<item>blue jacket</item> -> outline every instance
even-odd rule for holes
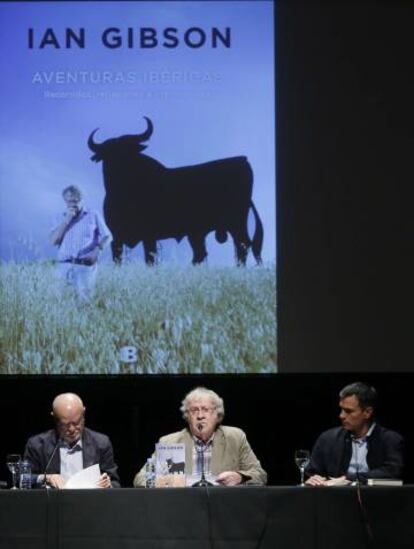
[[[396,432],[385,428],[377,423],[367,441],[368,449],[367,458],[368,472],[358,474],[359,479],[364,481],[368,478],[402,478],[404,459],[404,441],[402,436]],[[308,476],[316,474],[326,477],[338,477],[346,474],[352,455],[352,443],[351,434],[341,426],[324,431],[318,438],[313,448],[310,462],[306,470]]]

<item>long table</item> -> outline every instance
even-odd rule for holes
[[[0,549],[342,549],[412,549],[414,545],[414,486],[392,487],[361,487],[361,506],[356,488],[350,487],[311,488],[307,487],[245,487],[139,489],[0,491]]]

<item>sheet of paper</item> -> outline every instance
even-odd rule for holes
[[[330,477],[325,483],[325,486],[346,486],[351,484],[351,481],[347,479],[342,477],[334,478]]]
[[[99,479],[101,474],[99,464],[96,464],[84,469],[73,475],[67,480],[65,484],[64,489],[72,489],[97,488],[97,483]]]

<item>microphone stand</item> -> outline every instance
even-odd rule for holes
[[[204,487],[213,486],[213,484],[207,480],[205,476],[204,465],[204,446],[199,450],[196,443],[196,449],[197,453],[201,456],[201,476],[200,480],[193,484],[192,483],[192,487]]]
[[[47,484],[46,479],[47,472],[50,466],[56,452],[59,447],[60,447],[61,443],[61,439],[59,438],[56,443],[51,455],[45,467],[43,475],[43,483],[42,483],[44,488],[48,488]]]
[[[363,501],[361,489],[361,482],[359,466],[358,457],[358,445],[354,436],[352,439],[352,444],[355,448],[356,474],[356,478],[355,482],[356,492],[359,509],[366,531],[368,539],[369,547],[374,543],[374,535],[368,513]]]

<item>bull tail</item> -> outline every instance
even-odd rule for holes
[[[256,261],[258,265],[262,263],[261,253],[263,244],[263,239],[264,235],[263,226],[262,222],[254,204],[251,200],[250,205],[253,212],[255,220],[255,231],[253,236],[252,245],[252,251]]]

